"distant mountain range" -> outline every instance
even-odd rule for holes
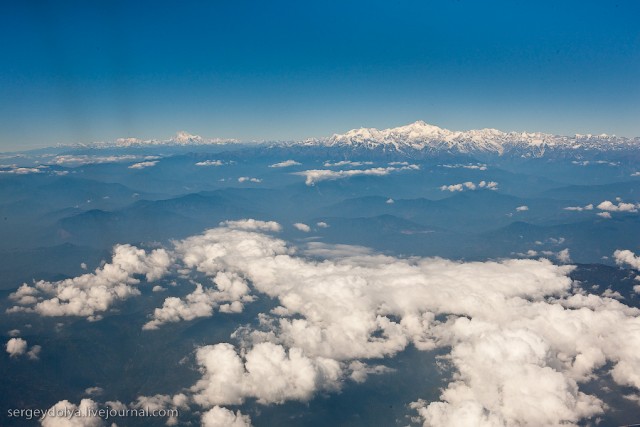
[[[240,142],[236,139],[216,138],[206,138],[199,135],[191,134],[185,131],[178,131],[176,135],[166,140],[154,139],[142,139],[131,137],[118,138],[113,142],[95,142],[88,144],[74,144],[70,147],[77,148],[118,148],[154,146],[163,145],[183,146],[196,145],[215,145],[236,143]]]
[[[463,131],[452,131],[428,124],[422,121],[418,121],[409,125],[387,129],[363,128],[350,130],[344,134],[335,134],[329,138],[305,140],[302,144],[375,149],[404,152],[416,151],[462,153],[490,153],[497,154],[516,153],[541,157],[547,150],[590,150],[605,151],[635,149],[640,148],[640,138],[627,138],[608,135],[588,135],[560,136],[538,132],[505,132],[495,129],[487,129]]]
[[[438,154],[442,153],[459,154],[487,154],[502,155],[509,154],[527,157],[542,157],[547,151],[600,152],[635,150],[640,149],[640,137],[629,138],[606,134],[562,136],[538,132],[505,132],[495,129],[486,129],[463,131],[453,131],[428,124],[422,120],[408,125],[388,129],[364,128],[354,129],[342,134],[337,134],[324,138],[314,138],[298,141],[251,143],[253,145],[272,147],[337,147],[351,149],[378,150],[405,153]],[[163,145],[174,146],[195,146],[237,144],[241,141],[235,139],[207,138],[181,131],[168,140],[128,138],[120,138],[113,142],[102,142],[72,146],[83,148],[114,148],[143,147]]]

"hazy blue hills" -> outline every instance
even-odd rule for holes
[[[616,162],[576,165],[577,160],[500,158],[496,164],[480,162],[470,154],[442,153],[420,162],[395,152],[392,156],[370,151],[366,157],[350,158],[351,151],[334,147],[277,146],[270,147],[235,147],[208,152],[199,147],[197,151],[186,151],[185,147],[168,149],[161,155],[149,160],[150,151],[143,149],[66,152],[88,163],[65,168],[66,176],[44,173],[0,176],[0,189],[4,196],[0,205],[5,236],[1,246],[24,248],[71,243],[103,250],[118,242],[144,242],[183,237],[216,225],[221,221],[248,217],[281,221],[286,224],[297,222],[317,222],[317,218],[360,219],[389,216],[412,222],[418,226],[450,232],[462,237],[441,240],[451,247],[454,242],[469,242],[480,234],[508,228],[511,223],[521,221],[537,226],[552,227],[539,237],[531,236],[533,242],[561,232],[589,228],[591,222],[603,225],[591,234],[607,233],[607,221],[596,216],[598,204],[605,200],[636,200],[640,190],[640,180],[630,180],[591,185],[590,181],[600,182],[605,172],[611,180],[619,177],[621,166],[612,166]],[[383,170],[379,175],[356,174],[352,176],[319,180],[309,185],[301,175],[310,170],[332,173],[376,169]],[[555,180],[558,176],[554,171],[562,169],[566,171],[600,170],[593,177],[585,176],[583,185],[571,185]],[[499,240],[502,250],[490,251],[501,256],[523,251],[519,240]],[[97,152],[101,158],[138,155],[136,160],[90,163]],[[463,257],[478,253],[473,243],[458,247],[455,252]],[[401,225],[389,231],[386,240],[394,242],[393,232],[399,233],[399,239],[420,240],[401,234]],[[357,244],[363,243],[345,230],[340,234]],[[289,158],[294,162],[289,167],[272,167]],[[623,226],[621,232],[634,232],[635,222]],[[407,170],[385,168],[399,168],[417,161],[415,168]],[[423,253],[425,245],[411,244],[417,253]],[[493,181],[496,187],[490,190],[479,186]],[[591,210],[568,210],[564,208],[583,208],[591,203]],[[324,150],[332,156],[318,157],[318,150]],[[596,253],[576,248],[575,254]],[[131,167],[143,162],[152,162],[141,168]],[[373,221],[368,227],[373,231],[379,226]],[[530,166],[518,170],[517,164]]]
[[[499,248],[510,248],[515,252],[525,252],[530,249],[539,252],[546,249],[551,250],[555,247],[570,247],[574,258],[579,260],[584,259],[605,262],[613,253],[616,249],[625,248],[636,250],[640,247],[637,235],[640,225],[640,219],[637,215],[629,214],[623,214],[618,217],[611,219],[596,218],[577,222],[553,225],[536,225],[524,222],[515,222],[503,228],[482,234],[481,244],[486,246],[487,250]]]
[[[606,200],[614,200],[618,197],[625,199],[632,200],[640,199],[640,180],[626,181],[597,185],[574,185],[550,189],[542,193],[543,196],[555,198],[560,198],[585,204],[592,203],[598,204],[600,202]]]
[[[115,244],[120,241],[133,242],[168,239],[174,237],[182,237],[216,225],[223,220],[238,219],[257,215],[255,211],[238,206],[234,206],[233,201],[216,195],[190,194],[176,198],[154,201],[144,200],[138,201],[123,209],[114,211],[92,210],[59,220],[58,226],[64,239],[79,243],[102,242],[101,245]]]
[[[89,269],[94,269],[104,259],[108,256],[110,251],[96,249],[84,246],[77,246],[70,243],[65,243],[55,246],[34,248],[30,249],[8,249],[0,250],[0,289],[11,289],[24,282],[30,283],[33,279],[56,280],[81,274],[85,271],[81,267],[81,263],[85,263]]]

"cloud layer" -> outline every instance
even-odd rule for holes
[[[467,420],[470,425],[532,423],[538,425],[571,424],[604,412],[605,406],[597,397],[581,392],[579,384],[589,379],[595,370],[611,363],[611,379],[620,384],[640,388],[640,359],[636,354],[640,347],[638,311],[610,298],[588,295],[573,287],[568,275],[572,266],[557,266],[545,260],[508,260],[500,262],[459,263],[440,259],[401,259],[359,252],[315,262],[296,255],[296,251],[280,239],[250,231],[219,228],[181,242],[175,247],[187,266],[211,276],[223,270],[245,278],[257,294],[265,294],[281,304],[270,313],[262,314],[259,328],[241,328],[236,332],[240,348],[226,342],[200,348],[196,356],[204,377],[191,388],[196,402],[205,407],[239,404],[250,398],[264,404],[280,403],[286,400],[307,400],[320,391],[337,390],[352,373],[352,363],[393,356],[411,344],[422,350],[452,348],[448,358],[454,376],[438,402],[414,402],[414,407],[428,425],[448,425],[454,420]]]
[[[145,329],[155,329],[166,323],[211,316],[216,309],[233,313],[260,296],[274,300],[278,306],[259,316],[259,324],[239,327],[229,343],[214,343],[197,348],[195,355],[202,377],[189,388],[189,399],[203,408],[202,425],[249,425],[249,417],[223,407],[254,400],[263,405],[278,404],[291,400],[308,401],[318,393],[339,391],[345,381],[363,382],[367,375],[389,371],[384,365],[368,366],[374,358],[378,364],[411,346],[423,351],[443,349],[450,376],[438,402],[409,402],[426,425],[572,425],[600,414],[607,408],[597,396],[585,393],[580,387],[604,367],[615,383],[640,390],[640,311],[610,297],[587,294],[567,277],[574,267],[544,260],[519,259],[479,262],[456,262],[439,258],[400,258],[376,254],[362,248],[311,244],[305,252],[270,234],[282,230],[278,223],[248,220],[226,222],[204,233],[176,242],[173,249],[147,252],[127,245],[117,246],[112,262],[92,273],[62,282],[21,287],[12,297],[19,304],[46,316],[55,313],[91,316],[107,309],[111,301],[136,292],[136,273],[155,281],[164,275],[173,260],[185,275],[194,270],[212,282],[195,283],[195,290],[183,299],[171,297],[152,313]],[[629,251],[617,251],[617,262],[637,266],[637,257]],[[102,299],[89,297],[94,286],[111,295],[108,304],[97,304]],[[43,294],[52,294],[51,299],[39,300]]]

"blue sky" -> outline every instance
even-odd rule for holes
[[[328,135],[357,127],[390,127],[420,120],[452,129],[491,127],[507,130],[536,130],[563,134],[604,132],[628,136],[640,135],[640,2],[634,1],[457,1],[453,2],[407,1],[185,1],[127,2],[111,1],[12,2],[3,5],[0,24],[0,150],[115,139],[122,136],[167,138],[179,129],[211,137],[233,137],[243,139],[290,139]]]

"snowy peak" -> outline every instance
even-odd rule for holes
[[[239,141],[233,139],[211,138],[205,138],[199,135],[192,134],[185,131],[178,131],[176,135],[166,140],[150,139],[152,140],[144,140],[137,138],[127,137],[129,138],[119,138],[115,141],[115,145],[118,147],[152,146],[153,145],[179,145],[183,146],[194,145],[214,145],[219,144],[234,143]]]
[[[379,141],[383,143],[391,143],[395,140],[402,139],[408,140],[413,139],[428,139],[447,138],[454,132],[428,124],[423,121],[417,121],[417,122],[404,126],[389,129],[381,130],[373,128],[368,128],[354,129],[349,131],[343,135],[334,134],[331,138],[337,141],[358,140],[363,141]]]
[[[185,131],[179,131],[171,140],[177,144],[185,145],[192,144],[202,144],[204,140],[201,136],[197,135],[191,134]]]
[[[428,124],[423,121],[418,121],[411,124],[394,128],[380,130],[373,128],[354,129],[342,135],[333,135],[328,141],[328,145],[341,145],[364,146],[369,148],[382,147],[403,151],[407,149],[421,150],[428,149],[439,150],[443,149],[448,150],[455,149],[459,151],[474,151],[474,149],[500,151],[500,146],[495,144],[496,137],[502,138],[505,133],[492,129],[488,129],[465,132],[452,131]]]
[[[558,136],[539,132],[505,132],[495,129],[486,129],[463,131],[453,131],[428,124],[422,120],[407,125],[388,129],[366,128],[354,129],[342,134],[336,134],[324,140],[315,140],[315,143],[331,146],[348,146],[373,149],[377,148],[396,151],[442,151],[464,153],[482,152],[502,154],[513,151],[536,156],[542,156],[546,150],[575,149],[598,150],[607,151],[628,148],[640,148],[640,138],[631,139],[605,135],[577,135],[573,137]]]

